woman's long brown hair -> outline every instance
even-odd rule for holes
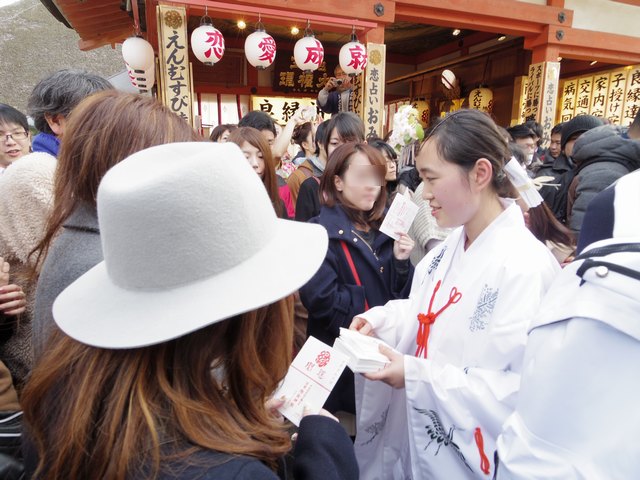
[[[261,151],[265,165],[263,182],[270,198],[275,211],[278,217],[282,218],[285,213],[285,209],[284,204],[279,195],[279,190],[276,175],[276,165],[269,144],[262,134],[257,129],[250,127],[241,127],[231,132],[228,138],[228,142],[232,142],[236,144],[240,147],[246,142]]]
[[[548,240],[575,249],[576,247],[576,241],[571,231],[557,220],[550,208],[544,202],[539,205],[528,210],[529,218],[529,229],[537,239],[544,243]]]
[[[54,237],[71,214],[80,204],[84,203],[95,208],[98,184],[109,169],[132,154],[149,147],[167,143],[203,140],[187,123],[153,98],[110,90],[89,96],[73,109],[67,120],[59,154],[54,183],[54,202],[51,215],[48,221],[44,238],[30,254],[36,256],[36,270],[41,266]],[[32,278],[37,274],[32,271]]]
[[[58,331],[52,334],[45,352],[34,369],[21,398],[27,432],[37,450],[39,463],[34,478],[41,479],[101,478],[122,479],[134,477],[154,478],[166,463],[202,450],[252,456],[272,466],[291,446],[285,427],[266,411],[265,402],[285,375],[290,361],[292,341],[293,304],[291,296],[273,304],[207,327],[177,339],[153,346],[123,350],[109,350],[83,345]]]

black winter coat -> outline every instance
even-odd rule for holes
[[[413,274],[413,267],[408,261],[400,262],[393,258],[393,239],[379,232],[370,247],[356,232],[355,228],[341,206],[331,207],[323,206],[318,217],[313,218],[310,222],[319,224],[325,227],[329,236],[329,247],[324,261],[317,273],[300,291],[300,297],[309,314],[307,333],[330,345],[339,334],[339,327],[348,328],[354,316],[365,311],[365,297],[369,308],[381,305],[392,299],[407,298],[409,293]],[[330,411],[343,410],[349,412],[355,412],[353,376],[348,370],[336,386],[324,407]],[[341,242],[347,244],[362,286],[358,286],[345,256]]]

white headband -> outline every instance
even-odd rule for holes
[[[526,171],[513,156],[510,161],[505,165],[504,169],[509,179],[519,193],[524,202],[531,208],[535,207],[541,204],[543,200],[532,180],[528,175]]]

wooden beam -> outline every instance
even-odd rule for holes
[[[88,51],[107,45],[114,43],[121,43],[131,35],[131,25],[127,29],[112,33],[108,35],[99,34],[94,37],[86,38],[81,38],[78,43],[79,49],[82,51]]]
[[[365,43],[369,42],[373,43],[384,44],[384,27],[378,27],[369,31],[368,31],[365,37]]]
[[[231,3],[235,4],[256,7],[263,10],[272,9],[277,9],[289,12],[298,12],[298,19],[305,20],[310,13],[329,16],[331,18],[346,18],[352,20],[370,21],[377,23],[393,23],[395,16],[395,0],[358,0],[356,1],[334,0],[238,0]],[[377,15],[374,9],[377,4],[381,4],[384,10],[384,14],[380,16]],[[244,11],[248,11],[245,7]]]
[[[525,38],[524,48],[535,51],[541,47],[548,46],[558,49],[558,55],[567,58],[603,62],[617,64],[635,64],[640,63],[640,38],[603,32],[554,26],[549,26],[539,35]]]
[[[468,48],[473,46],[490,40],[497,37],[495,33],[478,32],[467,36],[461,39],[457,39],[445,45],[443,45],[434,49],[428,50],[418,55],[415,59],[415,63],[418,64],[422,63],[462,50],[462,48]],[[459,46],[459,40],[463,40],[464,47]]]
[[[403,0],[396,4],[396,21],[409,21],[413,22],[507,34],[519,36],[540,33],[546,25],[562,25],[571,26],[573,17],[573,11],[553,6],[533,4],[511,0],[461,0],[444,2],[440,0]],[[564,12],[564,22],[560,21],[560,12]]]
[[[313,7],[306,11],[298,11],[292,10],[292,5],[287,5],[284,10],[268,7],[263,3],[259,6],[240,5],[236,2],[232,3],[207,0],[170,0],[167,4],[178,4],[187,6],[189,15],[203,15],[206,7],[210,16],[218,14],[225,18],[232,18],[239,13],[261,15],[263,19],[275,20],[298,21],[310,20],[312,29],[316,29],[320,26],[327,30],[336,29],[337,32],[350,31],[353,26],[357,32],[364,33],[378,26],[378,22],[364,21],[350,14],[358,11],[345,8],[347,4],[336,8],[330,15],[313,13],[309,11],[319,12],[324,10],[325,4],[320,2]],[[350,5],[364,5],[353,1]],[[272,0],[268,3],[275,3]],[[301,29],[305,26],[301,25]]]
[[[157,13],[156,8],[158,3],[157,0],[147,0],[145,3],[146,33],[145,38],[153,47],[155,52],[158,52],[158,42],[157,19]]]

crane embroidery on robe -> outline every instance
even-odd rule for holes
[[[425,451],[434,442],[436,442],[437,446],[434,456],[437,456],[442,446],[450,447],[469,470],[473,471],[471,467],[467,462],[458,445],[453,440],[453,435],[457,427],[451,426],[448,431],[444,427],[437,413],[433,410],[422,409],[414,407],[417,412],[427,416],[430,420],[431,423],[426,425],[427,435],[430,440],[424,448]]]
[[[427,275],[431,275],[430,274],[437,269],[446,251],[447,247],[445,245],[440,251],[431,261],[428,268]]]
[[[368,434],[372,435],[370,439],[360,444],[362,445],[366,445],[370,443],[381,433],[384,428],[386,424],[388,412],[389,410],[389,406],[382,412],[380,421],[376,422],[369,426],[364,429]]]
[[[499,289],[491,289],[486,283],[482,290],[476,307],[474,312],[470,318],[469,330],[473,332],[480,330],[484,330],[486,328],[489,318],[493,312],[499,293]]]

